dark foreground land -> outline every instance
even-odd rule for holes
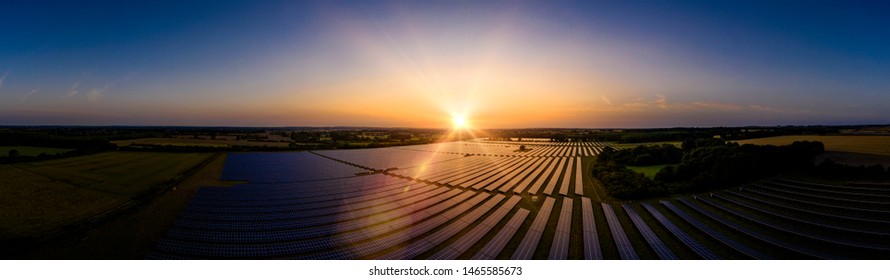
[[[311,152],[201,152],[184,149],[123,151],[66,148],[83,153],[0,165],[0,191],[4,200],[0,257],[8,259],[141,259],[146,258],[205,259],[287,258],[292,259],[428,259],[472,258],[517,259],[822,259],[888,259],[890,214],[890,187],[882,178],[848,178],[843,174],[864,174],[830,165],[838,176],[828,178],[797,171],[701,192],[681,193],[629,200],[612,197],[601,179],[590,174],[599,153],[608,147],[631,149],[639,144],[593,141],[564,141],[560,137],[536,138],[502,137],[495,141],[454,142],[363,150],[322,150]],[[887,156],[834,151],[826,144],[827,152],[816,158],[816,165],[828,157],[839,163],[882,163]]]

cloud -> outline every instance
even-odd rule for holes
[[[753,110],[763,112],[779,113],[790,114],[809,114],[813,111],[804,109],[786,108],[779,108],[762,105],[756,104],[752,104],[747,107]],[[855,107],[850,107],[853,108]]]
[[[655,96],[659,98],[653,102],[658,107],[662,109],[668,109],[668,108],[670,105],[664,95],[657,95]]]
[[[605,96],[601,96],[602,101],[608,105],[613,106],[614,106],[614,105],[609,98]]]
[[[9,72],[8,70],[2,75],[4,76],[0,77],[0,87],[1,89],[7,76]]]
[[[783,112],[783,110],[776,108],[762,105],[754,104],[753,105],[749,105],[749,108],[753,109],[753,110],[769,112]]]
[[[86,94],[88,101],[92,103],[99,103],[104,96],[104,92],[111,86],[111,84],[107,84],[106,86],[100,89],[98,88],[93,88]]]
[[[80,83],[80,81],[76,81],[70,88],[69,86],[68,92],[65,97],[66,98],[70,98],[74,96],[78,93],[78,89],[77,89]]]
[[[38,92],[39,90],[39,88],[32,90],[29,92],[25,94],[20,98],[19,103],[21,103],[27,100],[27,98],[33,94]]]
[[[94,88],[86,95],[89,102],[93,103],[97,103],[101,100],[104,95],[103,94],[103,90],[98,89]]]
[[[694,106],[701,108],[709,109],[713,109],[725,111],[739,111],[744,107],[739,105],[717,102],[699,101],[701,102],[694,102],[690,104]]]

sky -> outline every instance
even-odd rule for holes
[[[890,12],[890,3],[882,1],[322,1],[21,1],[4,2],[0,11],[0,125],[112,125],[448,127],[455,116],[463,117],[475,128],[532,128],[536,127],[615,128],[698,126],[890,124]]]

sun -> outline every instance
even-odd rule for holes
[[[466,117],[460,116],[454,116],[452,120],[454,129],[464,129],[468,128],[468,123]]]

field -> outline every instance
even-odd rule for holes
[[[264,146],[273,147],[288,147],[288,142],[267,142],[255,141],[219,139],[219,140],[206,139],[176,138],[143,138],[139,139],[123,140],[111,142],[119,146],[142,145],[159,145],[182,146],[222,147],[243,146],[260,147]]]
[[[808,135],[797,135],[793,136],[783,136],[753,139],[738,141],[741,144],[774,145],[787,145],[797,141],[819,141],[823,143],[827,151],[836,151],[890,156],[890,136],[830,136]]]
[[[611,146],[616,149],[630,149],[634,148],[638,146],[644,146],[662,145],[666,144],[671,145],[678,147],[682,146],[682,142],[679,142],[674,141],[670,142],[655,142],[633,143],[608,143],[609,146]]]
[[[854,187],[814,184],[783,179],[771,179],[744,186],[694,196],[690,195],[647,201],[616,201],[602,196],[597,181],[587,175],[591,159],[607,144],[595,142],[579,143],[522,143],[533,150],[517,153],[515,142],[473,141],[377,149],[320,151],[296,153],[260,153],[230,154],[221,177],[248,182],[228,188],[201,188],[146,257],[152,259],[559,259],[883,259],[890,253],[890,218],[890,189],[880,185]]]
[[[0,222],[0,240],[32,236],[55,230],[67,225],[74,224],[117,207],[146,192],[172,179],[177,179],[182,173],[207,159],[211,154],[188,154],[107,152],[96,154],[46,161],[7,165],[0,165],[0,207],[0,213],[4,213]]]
[[[37,156],[42,153],[49,155],[67,152],[72,150],[70,149],[58,148],[44,147],[22,146],[0,146],[0,156],[7,156],[10,150],[17,150],[21,155],[26,156]]]
[[[654,178],[657,173],[667,165],[654,165],[650,166],[627,166],[627,168],[645,175],[651,179]]]

